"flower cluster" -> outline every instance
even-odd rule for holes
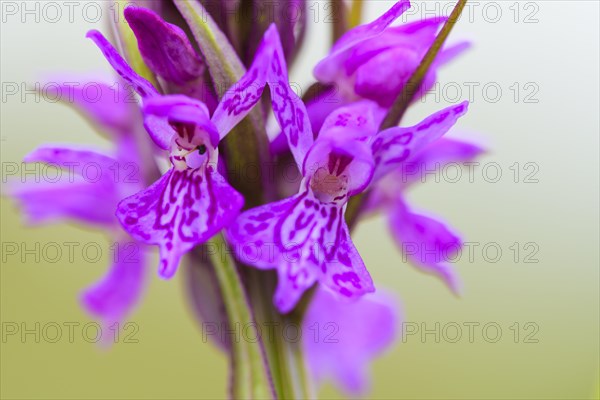
[[[303,323],[335,320],[343,329],[342,341],[334,346],[320,343],[304,343],[310,368],[315,378],[331,377],[351,394],[366,390],[365,367],[372,358],[392,343],[400,313],[394,300],[376,290],[376,285],[352,240],[345,214],[351,199],[363,198],[359,216],[381,210],[388,216],[392,235],[401,247],[406,242],[422,244],[421,249],[461,248],[461,240],[444,223],[411,210],[403,194],[416,180],[398,179],[408,162],[426,170],[427,165],[472,159],[482,152],[478,146],[443,137],[468,110],[466,101],[440,110],[415,125],[380,129],[383,120],[434,41],[444,18],[435,18],[398,26],[391,24],[411,6],[407,0],[402,0],[373,22],[348,30],[314,69],[314,76],[322,85],[334,85],[341,97],[339,103],[323,102],[321,96],[304,103],[289,86],[288,65],[297,53],[307,21],[302,19],[291,21],[276,13],[270,25],[263,20],[255,29],[242,22],[237,32],[222,12],[226,2],[217,2],[208,10],[238,56],[232,63],[249,67],[234,85],[221,94],[208,50],[192,42],[178,13],[179,27],[162,18],[178,9],[164,1],[152,8],[127,7],[123,14],[137,42],[137,52],[151,73],[142,77],[99,31],[90,31],[87,36],[96,44],[119,77],[138,95],[138,105],[125,100],[129,93],[113,93],[109,85],[103,85],[103,99],[92,104],[76,93],[74,104],[114,143],[113,154],[61,146],[40,147],[25,158],[25,162],[43,162],[66,168],[72,163],[95,162],[105,170],[135,164],[134,179],[65,182],[43,186],[39,184],[14,185],[11,191],[32,223],[40,223],[52,218],[69,218],[103,230],[123,244],[134,243],[144,249],[159,248],[158,274],[165,279],[174,276],[183,257],[222,233],[239,267],[277,271],[277,286],[274,293],[268,293],[281,316],[298,310],[301,299],[311,299]],[[257,190],[272,193],[262,205],[246,207],[248,193],[234,184],[227,172],[230,150],[226,136],[239,134],[240,122],[257,109],[262,116],[274,115],[282,135],[274,140],[269,159],[291,159],[302,177],[292,196],[276,195],[290,191],[272,182]],[[104,279],[82,293],[83,307],[109,325],[128,316],[142,294],[149,258],[144,250],[134,262],[117,259]],[[449,266],[412,253],[412,263],[441,277],[453,291],[458,291],[459,281]],[[436,81],[435,70],[467,47],[464,42],[441,51],[421,86],[426,89]],[[305,7],[302,1],[283,2]]]

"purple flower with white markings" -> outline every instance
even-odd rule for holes
[[[394,127],[382,131],[378,131],[380,123],[386,111],[373,102],[366,99],[337,109],[329,115],[323,124],[319,137],[333,137],[343,142],[354,141],[368,143],[373,159],[374,166],[372,183],[375,183],[413,158],[417,157],[424,148],[439,139],[453,127],[459,118],[467,112],[468,105],[466,101],[442,110],[433,114],[414,126],[410,127]]]
[[[55,220],[70,220],[87,225],[106,232],[115,242],[113,246],[113,264],[104,278],[82,293],[81,300],[86,310],[101,320],[104,328],[104,341],[110,340],[110,327],[116,322],[121,322],[132,310],[139,300],[144,287],[146,271],[144,250],[122,230],[113,212],[120,199],[142,189],[141,156],[135,143],[135,133],[141,120],[138,112],[127,100],[127,94],[103,83],[91,82],[98,90],[100,97],[90,100],[85,93],[85,85],[74,85],[70,82],[53,87],[58,97],[69,93],[69,100],[114,143],[115,149],[111,154],[92,149],[51,145],[41,147],[28,154],[23,161],[27,163],[40,162],[63,169],[59,181],[13,183],[9,193],[18,200],[30,223],[39,224]]]
[[[123,226],[135,239],[145,243],[158,245],[160,249],[160,275],[165,278],[171,278],[176,271],[181,256],[195,246],[204,242],[217,233],[235,217],[243,205],[243,199],[217,171],[219,134],[215,125],[210,119],[208,110],[204,103],[182,95],[162,95],[146,80],[133,71],[125,61],[98,31],[89,31],[88,36],[94,40],[118,74],[131,85],[142,98],[143,104],[144,125],[157,146],[168,151],[171,168],[156,182],[148,188],[121,201],[117,209],[117,215]]]
[[[310,147],[300,151],[292,146],[298,167],[302,171],[303,179],[298,194],[290,198],[250,210],[242,214],[228,230],[228,237],[238,257],[246,263],[262,269],[277,269],[279,279],[274,301],[280,311],[285,313],[293,309],[305,290],[318,281],[330,290],[345,298],[356,298],[375,290],[370,275],[352,242],[344,217],[346,205],[350,197],[361,192],[370,185],[398,167],[421,149],[447,132],[467,109],[467,102],[438,112],[411,128],[391,128],[377,133],[378,123],[383,115],[380,107],[368,100],[335,110],[325,121],[318,137]],[[311,131],[305,131],[306,143],[313,138]]]
[[[100,48],[114,69],[128,82],[142,98],[142,109],[145,127],[156,144],[161,148],[169,151],[170,169],[155,183],[145,190],[123,200],[118,206],[117,216],[125,228],[133,237],[142,242],[160,246],[160,275],[165,278],[171,278],[176,271],[181,256],[197,245],[205,242],[233,221],[243,206],[244,199],[225,179],[217,170],[218,160],[218,144],[240,120],[244,118],[260,98],[268,79],[270,83],[273,108],[285,134],[289,136],[292,146],[303,146],[302,128],[297,125],[309,124],[298,116],[296,103],[302,104],[289,86],[285,61],[276,29],[272,26],[266,33],[262,46],[257,53],[253,66],[241,80],[225,94],[211,118],[206,104],[183,95],[161,95],[153,85],[134,72],[108,41],[98,31],[91,31],[87,34]],[[163,70],[175,70],[162,65]]]
[[[344,297],[354,298],[374,290],[372,279],[350,238],[349,230],[344,219],[344,213],[349,197],[362,191],[369,183],[373,173],[374,166],[369,147],[363,143],[339,140],[332,138],[319,139],[307,150],[299,166],[304,177],[298,194],[290,198],[252,209],[243,213],[228,230],[228,238],[240,260],[261,269],[277,269],[279,280],[273,302],[281,312],[286,313],[292,310],[304,292],[318,281],[331,290]]]

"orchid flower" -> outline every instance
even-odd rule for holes
[[[303,339],[308,368],[314,380],[317,384],[329,379],[333,380],[337,387],[351,396],[365,395],[369,387],[369,363],[383,352],[391,347],[398,335],[398,330],[402,316],[398,303],[394,296],[380,290],[375,293],[363,296],[360,300],[350,303],[341,301],[329,292],[320,288],[316,291],[302,323],[306,334]]]
[[[330,290],[345,298],[355,298],[375,290],[370,276],[358,252],[352,243],[344,217],[346,205],[350,197],[361,192],[371,184],[402,164],[413,154],[445,134],[466,111],[467,102],[438,112],[412,128],[391,128],[377,133],[377,128],[383,110],[368,100],[335,110],[327,119],[312,146],[301,153],[296,149],[294,156],[303,177],[298,194],[288,199],[258,207],[243,213],[228,230],[228,237],[239,259],[260,269],[277,269],[279,279],[274,301],[280,311],[286,313],[293,309],[304,291],[318,281]],[[307,143],[314,139],[310,130],[303,133]]]
[[[304,146],[304,138],[297,134],[303,129],[300,125],[309,125],[297,113],[295,104],[301,103],[289,86],[285,61],[276,29],[273,25],[266,33],[262,46],[257,53],[253,66],[241,80],[225,94],[211,118],[204,103],[183,95],[162,95],[146,80],[134,72],[108,41],[98,31],[89,31],[88,36],[94,40],[112,66],[135,90],[141,96],[145,127],[158,147],[168,151],[171,168],[152,186],[122,201],[117,208],[117,216],[126,230],[136,239],[145,243],[158,245],[160,249],[160,275],[167,279],[174,275],[182,255],[197,245],[205,242],[233,221],[243,206],[243,197],[231,187],[217,169],[218,161],[218,144],[260,99],[266,80],[270,80],[273,109],[285,133],[289,136],[292,149]]]
[[[306,153],[302,163],[298,165],[304,177],[297,195],[287,199],[255,208],[243,213],[228,230],[228,238],[239,260],[262,269],[277,269],[279,279],[273,302],[282,313],[291,312],[305,290],[318,281],[342,296],[352,298],[374,291],[372,279],[350,238],[349,230],[344,219],[344,213],[349,197],[360,192],[369,184],[374,168],[368,146],[358,142],[345,142],[328,138],[317,140]]]
[[[334,89],[327,90],[307,105],[308,112],[315,131],[319,129],[321,124],[330,112],[336,108],[361,99],[370,99],[386,109],[392,105],[432,44],[439,28],[448,18],[434,17],[415,22],[397,26],[389,26],[411,7],[409,0],[403,0],[396,3],[384,14],[372,22],[352,29],[342,36],[332,48],[328,55],[314,67],[314,75],[319,82],[325,85],[334,85]],[[420,93],[426,93],[436,81],[436,70],[468,48],[468,43],[462,42],[438,53],[435,61],[420,89]]]
[[[105,83],[93,82],[102,97],[91,102],[84,92],[85,85],[61,84],[54,89],[59,93],[71,93],[73,104],[115,144],[114,154],[107,154],[91,149],[49,145],[38,148],[25,157],[25,163],[40,162],[65,169],[60,180],[41,183],[26,182],[12,185],[11,195],[18,200],[30,223],[38,224],[57,219],[72,220],[104,231],[116,240],[113,257],[113,263],[105,277],[82,293],[81,300],[87,311],[101,320],[106,334],[114,323],[123,321],[137,303],[142,293],[146,274],[144,250],[122,230],[113,212],[120,199],[136,192],[142,187],[141,166],[141,156],[135,143],[134,132],[140,120],[128,101],[126,91],[116,91]],[[102,340],[106,341],[111,338],[105,335]]]

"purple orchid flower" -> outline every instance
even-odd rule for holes
[[[369,363],[392,345],[397,336],[402,314],[395,298],[380,290],[376,293],[366,295],[354,303],[342,302],[326,290],[318,289],[307,311],[303,324],[306,334],[303,342],[308,368],[317,384],[331,378],[336,386],[351,396],[365,395],[369,387]]]
[[[144,253],[139,244],[134,241],[123,231],[114,215],[114,211],[120,199],[138,191],[142,186],[140,170],[140,155],[135,144],[134,130],[140,120],[128,102],[126,92],[117,90],[103,83],[93,82],[94,87],[98,88],[101,96],[91,101],[85,94],[84,85],[62,84],[54,88],[57,93],[70,93],[73,104],[115,144],[115,154],[105,154],[95,150],[51,145],[38,148],[26,156],[24,162],[42,162],[66,170],[61,173],[59,181],[13,184],[9,193],[18,200],[30,223],[38,224],[54,220],[72,220],[104,231],[116,240],[113,257],[113,263],[105,277],[82,293],[81,302],[86,310],[103,322],[104,342],[110,341],[110,327],[122,321],[132,310],[139,300],[143,291],[146,272]]]
[[[277,269],[279,279],[273,302],[283,314],[292,310],[305,290],[309,288],[318,280],[330,289],[345,297],[356,297],[374,290],[372,279],[352,242],[344,217],[345,208],[349,197],[362,191],[369,183],[373,173],[374,166],[368,146],[359,142],[346,142],[330,138],[317,140],[306,153],[302,163],[298,165],[304,177],[298,194],[290,198],[258,207],[243,213],[228,230],[228,239],[240,260],[261,269]]]
[[[329,289],[345,298],[356,298],[375,290],[370,276],[350,237],[344,214],[349,198],[401,165],[412,155],[447,132],[467,109],[467,102],[438,112],[412,128],[393,128],[377,132],[384,110],[371,101],[362,101],[336,110],[328,117],[315,141],[310,131],[302,132],[307,144],[314,143],[300,152],[297,148],[293,153],[303,178],[298,194],[287,199],[252,209],[242,214],[228,230],[228,238],[240,260],[261,269],[277,269],[279,280],[273,302],[283,314],[292,310],[305,290],[318,281]]]
[[[298,118],[297,103],[302,103],[289,86],[286,64],[276,28],[272,26],[267,31],[251,69],[225,94],[211,118],[205,104],[183,95],[161,95],[153,85],[134,72],[108,41],[98,31],[91,31],[87,34],[99,47],[106,58],[119,75],[132,86],[142,99],[142,109],[145,127],[156,144],[164,150],[168,150],[171,167],[158,181],[148,188],[122,201],[117,208],[117,216],[125,229],[136,239],[142,242],[160,246],[160,275],[167,279],[174,275],[182,255],[197,245],[205,242],[233,221],[243,206],[243,197],[231,187],[218,171],[218,144],[239,121],[243,119],[258,101],[268,80],[271,91],[273,109],[285,133],[290,139],[292,150],[302,148],[305,139],[297,133],[303,130],[297,126],[308,122]]]
[[[359,26],[349,31],[337,41],[327,56],[314,67],[314,75],[319,82],[326,85],[334,85],[334,88],[327,90],[308,104],[307,108],[314,130],[317,131],[328,114],[336,108],[361,99],[370,99],[386,109],[391,106],[435,39],[438,29],[446,21],[445,17],[436,17],[398,26],[390,27],[392,23],[410,8],[410,1],[404,0],[396,3],[380,17],[371,23]],[[421,93],[426,93],[436,81],[436,70],[462,52],[468,47],[468,43],[464,42],[440,52],[421,86]]]
[[[423,151],[411,159],[401,168],[395,170],[374,187],[366,208],[371,211],[380,210],[387,214],[391,233],[396,242],[413,264],[425,272],[432,273],[440,277],[453,292],[459,294],[461,287],[459,279],[451,266],[447,261],[452,259],[462,247],[462,240],[449,226],[435,217],[412,211],[405,198],[405,192],[423,177],[422,171],[431,171],[454,162],[467,162],[482,154],[483,150],[478,146],[453,139],[442,138],[426,147]]]

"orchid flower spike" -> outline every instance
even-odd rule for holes
[[[287,75],[287,69],[276,28],[272,26],[266,32],[262,47],[258,52],[252,67],[224,96],[211,117],[205,103],[182,95],[163,95],[149,82],[134,72],[108,41],[98,31],[91,31],[87,34],[98,46],[115,71],[128,82],[142,99],[142,110],[146,129],[157,146],[168,152],[171,168],[156,182],[148,188],[120,202],[116,214],[126,231],[139,241],[160,246],[160,275],[166,279],[174,275],[182,255],[197,245],[205,242],[224,228],[230,225],[242,208],[244,199],[217,170],[218,160],[218,144],[231,130],[240,121],[245,117],[260,98],[268,78],[270,85],[274,112],[290,140],[292,148],[304,146],[304,138],[296,133],[302,131],[301,124],[308,125],[307,121],[297,117],[297,105],[302,103],[290,88]]]

